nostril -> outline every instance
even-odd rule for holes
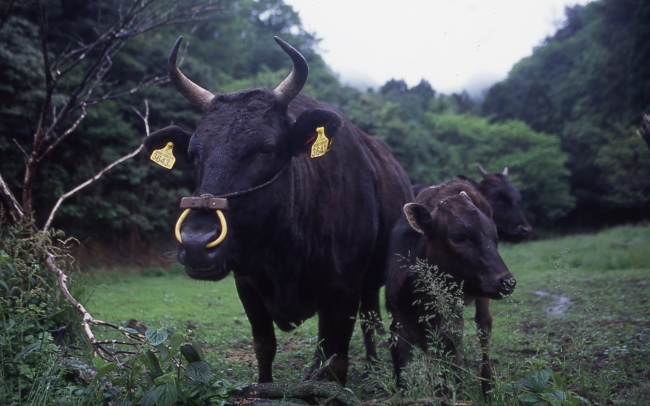
[[[528,235],[530,233],[531,229],[529,227],[523,226],[519,226],[519,230],[520,234],[524,235]]]
[[[514,277],[510,276],[512,277],[501,279],[501,286],[506,290],[509,292],[513,291],[516,285],[516,281]]]

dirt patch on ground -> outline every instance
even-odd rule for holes
[[[224,358],[230,362],[238,363],[242,364],[246,364],[251,367],[258,364],[257,363],[255,356],[253,352],[240,349],[232,349],[227,352]]]
[[[71,246],[71,254],[76,260],[79,267],[82,271],[92,269],[125,269],[134,268],[143,269],[156,266],[167,268],[177,263],[175,254],[176,244],[173,240],[150,242],[143,241],[117,242],[104,241],[99,238],[95,237]]]

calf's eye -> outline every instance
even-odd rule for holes
[[[459,244],[464,242],[465,241],[465,237],[461,234],[452,234],[451,237],[451,239],[454,243]]]

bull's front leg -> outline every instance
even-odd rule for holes
[[[265,305],[258,293],[244,278],[235,278],[238,293],[248,319],[251,325],[252,331],[255,355],[258,363],[258,383],[267,383],[273,381],[272,374],[272,365],[277,349],[277,345],[273,322],[271,317],[267,310]]]
[[[482,393],[486,399],[491,388],[492,370],[489,356],[491,332],[492,330],[492,317],[490,311],[490,304],[491,300],[487,298],[477,298],[475,304],[475,322],[477,323],[482,353],[481,380]]]
[[[348,354],[350,342],[354,329],[355,319],[359,310],[359,303],[360,299],[358,293],[342,293],[338,291],[328,295],[327,302],[323,304],[318,312],[318,335],[320,348],[316,355],[325,361],[330,360],[326,374],[328,379],[338,381],[342,386],[346,385],[349,362]]]

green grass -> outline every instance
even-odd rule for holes
[[[512,297],[492,303],[494,319],[492,354],[497,380],[497,391],[503,391],[507,382],[517,382],[519,376],[540,360],[565,380],[565,388],[587,398],[594,404],[650,404],[650,226],[627,226],[609,229],[596,234],[580,235],[501,246],[500,251],[506,263],[519,282]],[[151,327],[163,326],[174,331],[192,331],[217,372],[235,381],[244,383],[256,381],[256,368],[249,325],[238,298],[232,276],[216,283],[193,281],[179,273],[150,277],[112,273],[91,277],[95,292],[88,307],[95,318],[123,324],[134,317]],[[278,353],[274,367],[276,381],[298,380],[315,351],[316,319],[312,318],[294,332],[283,333],[278,330]],[[348,385],[362,399],[372,398],[378,394],[364,391],[362,381],[364,352],[359,327],[351,343],[351,366]],[[465,310],[467,338],[467,364],[471,371],[475,365],[471,350],[477,346],[472,334],[473,307]],[[385,369],[391,368],[387,340],[385,336],[379,338],[380,358]],[[562,313],[548,314],[548,309],[557,306],[560,299],[571,300]],[[465,382],[467,396],[476,396],[478,383],[470,379]]]

